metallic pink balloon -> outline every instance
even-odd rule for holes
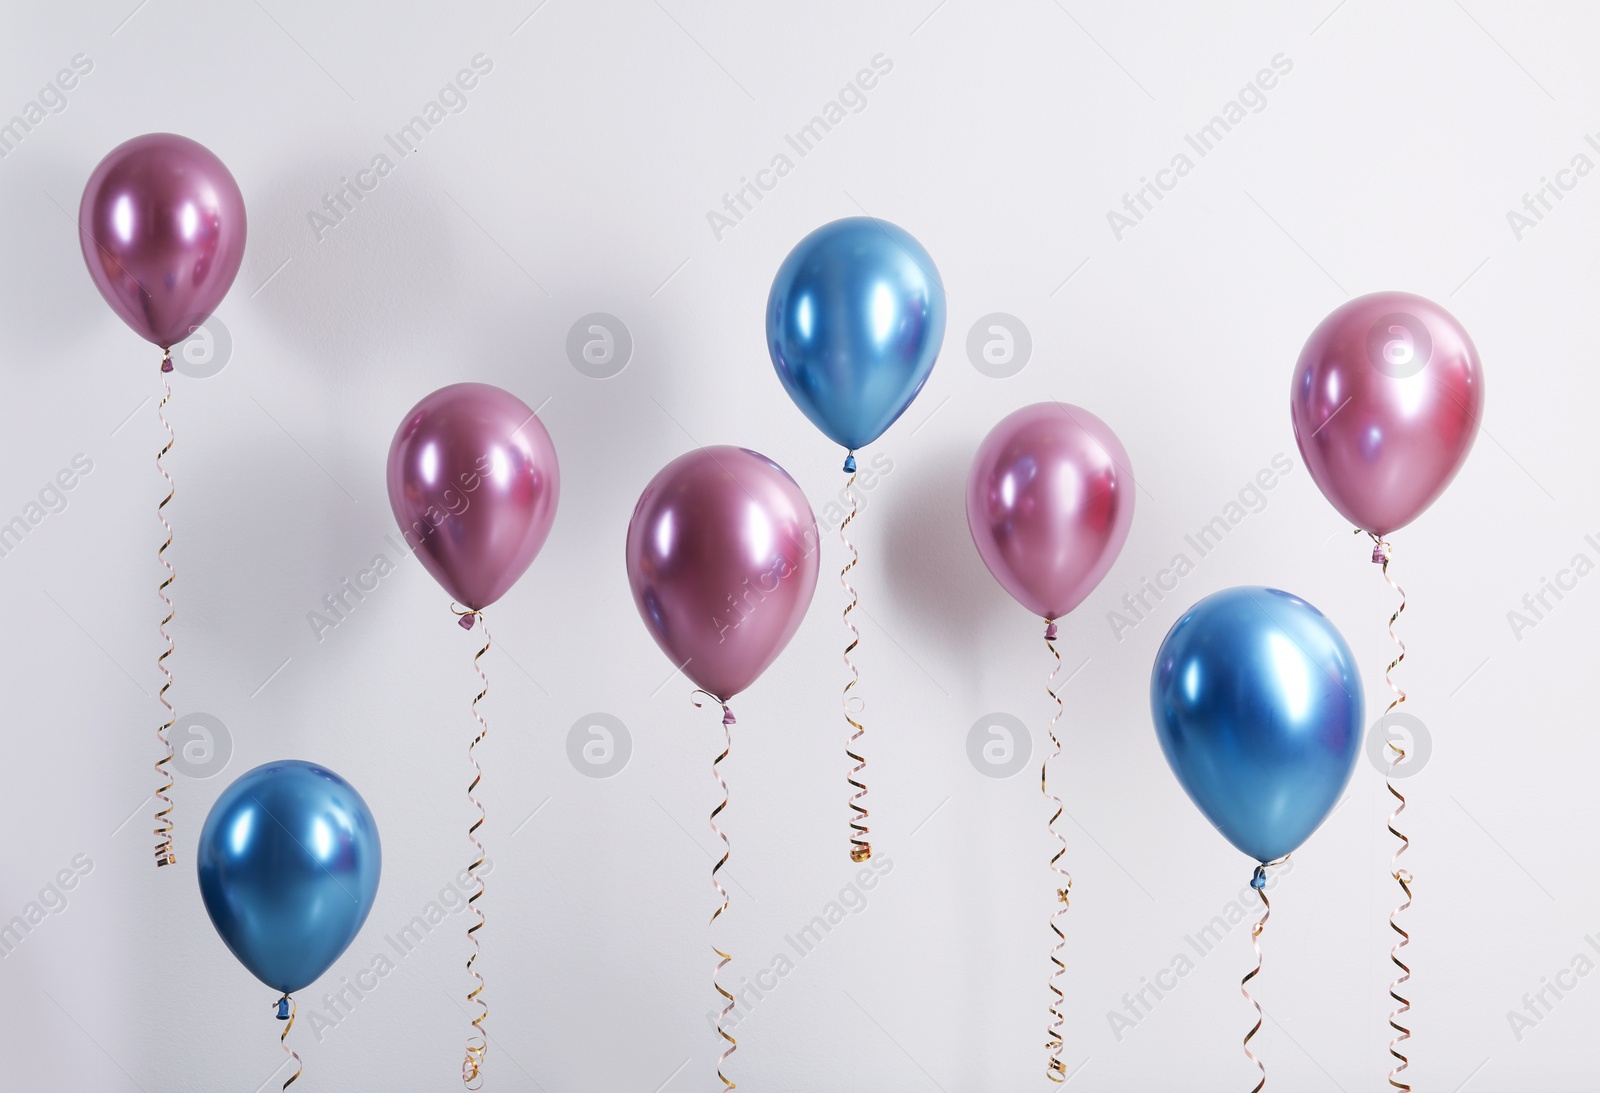
[[[1065,615],[1083,601],[1109,570],[1127,538],[1134,510],[1134,481],[1125,449],[1107,425],[1088,411],[1061,402],[1030,405],[1007,416],[986,436],[973,462],[967,487],[966,506],[969,528],[982,559],[1002,586],[1031,612],[1052,621]]]
[[[524,402],[502,389],[482,383],[461,383],[445,387],[423,398],[405,417],[394,436],[388,456],[387,481],[391,507],[407,541],[427,569],[455,600],[475,612],[497,601],[530,565],[549,535],[559,497],[559,471],[555,449],[546,429]]]
[[[233,177],[219,159],[199,143],[178,135],[158,133],[136,137],[118,146],[102,160],[89,179],[80,204],[79,227],[81,249],[96,287],[118,315],[142,337],[165,349],[184,340],[209,317],[226,294],[239,269],[246,243],[246,215],[243,199]]]
[[[1437,304],[1416,295],[1387,291],[1360,297],[1339,307],[1316,328],[1301,353],[1291,386],[1290,407],[1297,444],[1314,481],[1336,509],[1359,528],[1381,537],[1409,523],[1435,501],[1457,474],[1475,440],[1484,397],[1484,383],[1477,351],[1457,320]]]
[[[819,571],[819,541],[814,516],[801,489],[781,467],[756,451],[718,445],[682,455],[653,477],[638,501],[626,535],[626,569],[637,608],[658,645],[689,679],[724,702],[748,687],[780,654],[797,630],[812,599]]]

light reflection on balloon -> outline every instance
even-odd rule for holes
[[[1150,693],[1153,720],[1164,755],[1195,805],[1230,842],[1260,863],[1276,860],[1298,848],[1332,811],[1349,780],[1360,748],[1363,724],[1362,691],[1351,650],[1331,622],[1304,600],[1273,588],[1241,587],[1215,593],[1191,607],[1174,625],[1160,647],[1152,670]]]
[[[909,233],[885,221],[857,216],[829,223],[807,235],[787,256],[775,275],[767,305],[766,330],[771,360],[788,395],[826,436],[852,451],[875,440],[905,411],[927,380],[939,351],[945,328],[945,296],[931,257]]]
[[[1475,440],[1484,399],[1483,373],[1476,349],[1461,324],[1438,304],[1410,294],[1385,291],[1349,301],[1327,317],[1311,335],[1301,353],[1291,386],[1291,417],[1299,449],[1314,480],[1337,511],[1360,528],[1380,538],[1410,523],[1436,500],[1458,473]]]
[[[376,823],[361,796],[343,779],[323,766],[285,759],[253,768],[225,789],[208,816],[200,835],[197,870],[201,897],[211,921],[229,949],[251,973],[274,990],[287,994],[300,990],[322,975],[354,940],[374,904],[381,870],[381,849]]]

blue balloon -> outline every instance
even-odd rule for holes
[[[242,775],[224,791],[210,812],[201,833],[198,860],[199,887],[207,911],[219,935],[244,966],[272,989],[288,994],[305,987],[327,970],[352,942],[372,908],[379,882],[381,851],[376,823],[361,796],[336,773],[308,762],[285,760],[262,765]]]
[[[768,348],[779,377],[790,397],[822,432],[852,452],[873,441],[901,416],[928,380],[944,337],[946,317],[945,293],[931,257],[912,236],[892,223],[867,217],[837,220],[810,233],[793,249],[778,270],[769,296],[766,321]]]
[[[1218,592],[1198,602],[1175,623],[1160,647],[1150,681],[1152,713],[1162,749],[1177,778],[1198,808],[1233,845],[1259,862],[1271,862],[1297,849],[1329,815],[1350,779],[1360,749],[1363,724],[1363,694],[1351,650],[1331,622],[1312,605],[1286,592],[1262,587],[1238,587]]]

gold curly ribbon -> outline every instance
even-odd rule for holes
[[[721,884],[718,874],[731,857],[731,844],[716,819],[727,807],[729,800],[728,786],[720,770],[720,763],[726,759],[731,749],[731,726],[737,722],[727,703],[717,696],[702,688],[691,693],[691,701],[697,709],[703,706],[696,696],[703,695],[721,706],[723,712],[724,746],[712,763],[712,773],[722,792],[722,800],[710,812],[710,828],[723,844],[725,852],[712,868],[710,877],[721,901],[710,917],[708,925],[713,925],[727,911],[730,902],[728,890]],[[728,1059],[737,1050],[737,1041],[724,1027],[725,1020],[735,1007],[735,997],[723,987],[720,981],[721,972],[731,961],[731,955],[713,944],[712,948],[719,960],[714,969],[712,979],[715,990],[726,1002],[719,1013],[716,1028],[718,1035],[729,1045],[718,1058],[717,1075],[728,1091],[737,1087],[723,1072]]]
[[[280,1045],[286,1056],[294,1062],[295,1070],[282,1085],[281,1089],[286,1090],[300,1077],[303,1069],[302,1061],[298,1053],[286,1044],[287,1037],[293,1026],[297,1009],[296,1003],[289,994],[285,994],[278,1002],[278,1019],[286,1022],[280,1037]]]
[[[849,599],[843,611],[843,620],[851,636],[842,656],[851,677],[843,688],[842,705],[845,719],[853,731],[847,742],[846,755],[854,764],[847,776],[848,785],[855,791],[847,803],[854,814],[851,820],[850,857],[853,862],[860,863],[871,859],[872,850],[869,839],[868,810],[861,802],[868,792],[864,779],[866,760],[857,750],[865,731],[864,726],[851,713],[862,714],[864,705],[860,697],[850,694],[859,682],[859,672],[849,656],[859,645],[859,630],[849,617],[858,604],[858,592],[849,582],[848,573],[859,564],[859,553],[845,531],[858,514],[858,496],[854,488],[856,477],[853,452],[845,464],[850,476],[844,489],[851,505],[839,528],[840,542],[850,551],[850,559],[840,571],[841,584]]]
[[[1391,960],[1401,973],[1390,985],[1389,994],[1399,1006],[1390,1013],[1389,1024],[1397,1034],[1388,1047],[1397,1064],[1388,1076],[1389,1084],[1399,1093],[1410,1093],[1411,1085],[1400,1076],[1409,1068],[1409,1058],[1399,1048],[1411,1038],[1411,1030],[1399,1021],[1411,1011],[1410,1001],[1399,992],[1409,981],[1412,969],[1401,959],[1400,952],[1410,943],[1410,935],[1396,920],[1411,907],[1413,875],[1399,864],[1402,856],[1409,848],[1411,840],[1396,827],[1406,807],[1406,799],[1395,784],[1394,776],[1398,765],[1405,760],[1407,752],[1390,738],[1386,741],[1392,757],[1386,773],[1386,787],[1398,803],[1388,819],[1387,830],[1400,842],[1391,859],[1391,874],[1403,893],[1403,900],[1389,916],[1389,926],[1400,938],[1391,949]],[[1383,578],[1399,597],[1400,603],[1388,620],[1388,633],[1399,652],[1386,668],[1383,678],[1395,697],[1384,711],[1383,719],[1406,701],[1407,695],[1393,680],[1392,672],[1405,658],[1405,645],[1396,632],[1395,626],[1406,606],[1406,593],[1388,573],[1393,548],[1387,540],[1370,533],[1373,543],[1372,562],[1381,564]]]
[[[1250,1062],[1257,1066],[1261,1078],[1250,1093],[1261,1093],[1266,1084],[1266,1069],[1264,1063],[1250,1049],[1250,1042],[1262,1027],[1264,1014],[1259,1002],[1252,998],[1247,985],[1261,973],[1263,963],[1260,937],[1271,914],[1271,907],[1265,891],[1267,869],[1288,862],[1290,855],[1257,865],[1251,883],[1263,906],[1263,915],[1252,927],[1252,943],[1257,965],[1241,979],[1241,992],[1246,1001],[1250,1002],[1256,1011],[1256,1022],[1243,1039],[1244,1052]]]
[[[479,933],[484,926],[485,916],[479,902],[485,891],[485,883],[476,871],[485,864],[484,846],[478,834],[486,819],[484,807],[475,794],[482,777],[482,769],[475,756],[475,749],[487,735],[489,726],[477,707],[488,692],[488,679],[479,661],[492,645],[486,620],[480,611],[455,611],[464,629],[470,630],[474,621],[482,620],[485,643],[473,657],[473,666],[483,686],[471,703],[472,714],[481,728],[469,745],[468,755],[475,774],[467,789],[467,798],[477,812],[477,819],[470,825],[468,833],[477,855],[467,869],[469,883],[474,889],[467,906],[476,914],[476,921],[466,929],[473,950],[466,963],[466,969],[477,985],[467,994],[467,1001],[480,1007],[480,1012],[471,1022],[474,1031],[466,1040],[461,1079],[468,1090],[481,1089],[483,1064],[487,1050],[487,1041],[483,1026],[489,1010],[482,996],[486,982],[475,966],[481,952]]]
[[[162,784],[155,795],[159,803],[155,815],[154,833],[157,839],[154,854],[157,867],[176,864],[173,847],[172,800],[169,794],[174,784],[168,765],[175,759],[169,733],[175,724],[175,709],[167,697],[174,675],[165,662],[173,653],[175,644],[167,629],[174,617],[173,603],[166,591],[175,581],[175,568],[164,554],[173,542],[172,528],[163,511],[176,494],[173,479],[161,462],[174,446],[175,434],[163,411],[173,394],[169,377],[172,367],[169,349],[164,349],[161,368],[164,394],[157,407],[157,416],[167,435],[167,440],[156,456],[157,469],[168,484],[169,492],[157,506],[158,518],[166,533],[166,538],[158,550],[158,558],[168,574],[158,587],[158,595],[167,611],[157,628],[165,646],[156,661],[164,680],[157,694],[168,716],[156,733],[164,754],[153,766]]]
[[[1056,983],[1066,970],[1060,955],[1065,945],[1065,936],[1058,922],[1068,911],[1072,876],[1059,863],[1069,847],[1056,825],[1064,812],[1064,800],[1049,789],[1048,774],[1050,763],[1061,755],[1063,748],[1057,733],[1057,725],[1064,713],[1064,706],[1056,686],[1056,678],[1062,668],[1062,659],[1055,645],[1057,626],[1054,620],[1046,619],[1045,644],[1056,661],[1047,679],[1047,693],[1057,707],[1049,723],[1049,736],[1053,749],[1041,764],[1041,791],[1056,807],[1047,825],[1050,833],[1060,844],[1060,848],[1050,859],[1050,869],[1063,879],[1057,891],[1058,905],[1050,915],[1049,925],[1056,938],[1050,952],[1050,960],[1054,967],[1049,976],[1048,987],[1054,997],[1049,1006],[1051,1018],[1048,1028],[1046,1046],[1049,1053],[1046,1075],[1053,1083],[1064,1083],[1068,1076],[1063,1060],[1064,994]]]

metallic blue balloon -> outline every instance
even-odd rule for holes
[[[1232,844],[1261,863],[1292,853],[1328,817],[1348,782],[1361,747],[1364,702],[1351,650],[1329,620],[1310,604],[1288,593],[1263,587],[1238,587],[1218,592],[1198,602],[1175,623],[1160,647],[1151,678],[1152,713],[1163,752],[1181,784],[1199,809]]]
[[[210,812],[200,835],[198,870],[201,895],[214,927],[232,952],[248,970],[273,989],[288,994],[309,985],[331,966],[352,942],[371,910],[379,883],[381,851],[376,823],[361,796],[336,773],[311,763],[283,759],[246,772],[224,791]]]
[[[769,351],[779,377],[790,397],[822,432],[852,452],[877,438],[907,409],[930,375],[944,336],[946,317],[945,293],[931,257],[912,236],[892,223],[867,217],[837,220],[810,233],[793,249],[778,270],[768,299],[766,328]]]

